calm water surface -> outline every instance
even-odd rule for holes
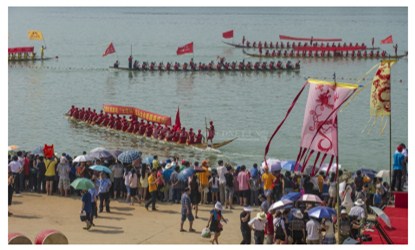
[[[364,42],[369,45],[373,36],[378,47],[380,40],[392,34],[394,40],[399,46],[399,53],[406,51],[408,46],[408,13],[406,8],[112,8],[14,8],[9,8],[9,47],[34,46],[37,50],[43,42],[27,40],[26,33],[29,29],[42,30],[47,45],[46,56],[60,56],[57,60],[33,63],[9,64],[8,73],[9,119],[8,144],[16,144],[28,151],[44,143],[55,144],[56,151],[75,155],[99,146],[110,148],[137,148],[145,153],[166,156],[175,154],[193,160],[207,157],[215,161],[219,158],[250,166],[255,162],[262,162],[265,144],[307,77],[331,79],[334,72],[339,81],[354,82],[365,74],[378,61],[374,60],[324,60],[306,59],[301,61],[302,68],[300,73],[145,73],[114,72],[107,69],[117,58],[125,67],[131,50],[135,59],[142,61],[186,62],[192,57],[197,62],[208,62],[224,55],[228,61],[255,60],[244,56],[241,50],[229,47],[222,43],[221,33],[234,28],[235,36],[232,42],[240,42],[243,35],[250,41],[277,41],[279,34],[307,37],[340,37],[347,42]],[[147,142],[141,139],[69,122],[63,115],[72,105],[101,109],[103,103],[133,106],[174,117],[176,110],[180,106],[182,126],[196,129],[205,127],[205,119],[214,121],[217,132],[217,141],[238,137],[236,141],[217,151],[175,148]],[[364,166],[380,169],[389,168],[389,132],[381,136],[375,128],[371,134],[361,132],[369,121],[369,88],[367,88],[346,108],[339,114],[339,138],[340,164],[351,170]],[[392,144],[407,143],[408,127],[408,61],[404,58],[392,68]],[[271,147],[270,156],[281,159],[295,159],[298,150],[306,97],[305,92]],[[176,56],[176,47],[194,41],[194,55]],[[111,41],[115,44],[116,53],[105,57],[101,55]],[[392,52],[392,45],[381,45],[382,49]],[[373,77],[373,72],[366,80]]]

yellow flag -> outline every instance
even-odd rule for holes
[[[41,31],[37,30],[29,30],[28,33],[28,38],[31,40],[43,40],[43,35]]]
[[[381,62],[381,63],[373,79],[370,100],[370,112],[371,116],[379,117],[380,116],[386,116],[390,115],[391,108],[390,97],[391,88],[390,85],[390,69],[393,64],[396,63],[396,60],[385,60]]]

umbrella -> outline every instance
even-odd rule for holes
[[[392,226],[389,218],[384,211],[379,208],[373,206],[369,206],[376,215],[382,219],[386,225],[390,228],[392,228]]]
[[[85,178],[78,178],[74,180],[70,185],[77,190],[87,190],[95,187],[94,183],[89,179]]]
[[[134,150],[128,150],[123,152],[118,156],[117,160],[118,159],[121,163],[131,163],[135,160],[139,159],[141,156],[141,152]]]
[[[366,175],[367,176],[372,180],[373,180],[375,176],[377,173],[378,172],[372,169],[362,168],[360,169],[358,169],[362,172],[362,176]],[[352,178],[355,178],[356,176],[356,171],[352,176]]]
[[[112,158],[113,156],[109,151],[104,149],[105,150],[97,151],[92,152],[92,150],[88,155],[97,159],[105,159]]]
[[[311,194],[303,194],[299,199],[298,201],[306,202],[317,203],[322,203],[322,201],[317,195]]]
[[[117,157],[123,152],[120,150],[109,150],[109,151],[114,158],[117,159]]]
[[[384,178],[389,178],[390,176],[390,170],[380,170],[376,175],[376,177],[386,179]]]
[[[293,202],[297,200],[301,197],[301,193],[299,192],[289,192],[289,193],[281,197],[281,200],[289,200],[293,201]]]
[[[169,169],[164,170],[162,174],[165,181],[168,182],[170,179],[170,177],[174,170],[173,168],[169,168]]]
[[[188,177],[189,177],[194,173],[194,169],[190,167],[188,168],[186,168],[179,173],[178,175],[178,179],[182,181],[184,181],[188,179]]]
[[[74,162],[82,162],[93,161],[94,159],[94,158],[88,155],[80,155],[76,157],[73,161]]]
[[[8,147],[8,151],[14,151],[18,149],[20,147],[16,145],[9,145]]]
[[[336,211],[332,208],[323,206],[316,206],[318,207],[314,207],[309,210],[308,211],[308,215],[311,217],[319,219],[326,218],[326,219],[330,218],[334,215],[336,215]]]
[[[267,163],[268,167],[272,167],[270,166],[275,162],[280,162],[280,160],[272,158],[270,158],[266,160],[266,162],[264,161],[263,163],[262,161],[261,167],[262,169],[265,168],[266,164]]]
[[[106,150],[104,151],[108,151],[106,148],[102,147],[98,147],[93,149],[89,152],[91,153],[103,151]]]
[[[293,201],[289,200],[288,200],[282,199],[284,200],[280,200],[274,203],[269,207],[268,211],[274,210],[277,209],[282,209],[293,203]]]
[[[320,169],[317,170],[319,171],[327,172],[327,171],[329,164],[329,163],[325,163],[321,165]],[[335,173],[337,168],[337,164],[335,163],[334,162],[331,166],[329,173],[330,172],[331,172]],[[341,168],[341,164],[340,163],[338,167],[340,171]]]
[[[294,169],[296,164],[296,160],[284,160],[286,161],[281,161],[281,163],[282,169],[287,171],[294,172]],[[297,170],[301,170],[302,167],[300,163],[299,166],[298,165]]]
[[[105,166],[99,165],[92,165],[94,166],[90,166],[89,169],[100,172],[104,172],[108,174],[111,174],[112,172],[112,170]]]

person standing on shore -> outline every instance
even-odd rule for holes
[[[70,184],[69,175],[71,169],[69,165],[69,163],[65,156],[63,156],[62,158],[61,156],[60,162],[57,167],[57,170],[59,178],[58,187],[61,195],[66,197],[68,196],[68,192],[70,188]]]
[[[251,244],[251,229],[248,223],[251,219],[251,214],[252,208],[248,206],[247,206],[243,208],[243,210],[240,215],[240,219],[241,225],[240,223],[240,228],[242,235],[243,239],[240,244]]]
[[[82,200],[81,215],[84,211],[86,215],[86,221],[85,219],[86,225],[87,226],[82,229],[89,230],[92,225],[91,221],[92,213],[92,198],[90,193],[86,190],[82,190],[81,192],[82,196]]]
[[[155,208],[157,197],[157,185],[158,179],[156,175],[157,175],[157,171],[154,167],[151,171],[151,175],[148,178],[149,190],[150,196],[151,194],[151,199],[146,202],[145,207],[148,210],[149,205],[151,204],[152,206],[152,211],[157,211],[156,206]]]
[[[107,214],[108,213],[110,213],[110,205],[109,207],[110,201],[110,195],[109,191],[112,184],[110,180],[104,172],[102,172],[100,173],[100,177],[98,180],[99,187],[98,189],[99,199],[100,197],[99,211],[100,213],[104,211],[103,210],[104,203],[105,201],[105,206]]]
[[[190,197],[189,198],[190,192],[190,188],[188,187],[186,187],[181,197],[181,217],[180,232],[186,232],[183,227],[186,217],[189,221],[189,232],[195,232],[195,231],[192,226],[193,224],[194,218],[192,212],[192,203]]]
[[[204,171],[205,172],[198,173],[199,177],[201,194],[201,204],[206,204],[208,203],[207,199],[207,195],[209,191],[208,187],[209,185],[209,181],[210,173],[208,169],[208,162],[207,160],[203,160],[202,162],[202,166],[201,166]]]
[[[254,230],[254,238],[255,244],[261,244],[261,246],[264,242],[265,235],[266,217],[266,216],[264,212],[259,212],[255,218],[248,222],[249,227],[250,225],[251,230]]]
[[[47,195],[52,195],[53,191],[53,185],[56,173],[56,166],[58,162],[56,157],[54,155],[53,157],[44,159],[44,163],[46,168],[45,174],[46,184],[46,191]]]
[[[396,151],[393,156],[393,173],[392,177],[391,190],[400,192],[402,191],[402,187],[401,183],[402,177],[403,168],[405,157],[402,153],[403,149],[403,145],[399,145]]]
[[[226,181],[225,174],[227,171],[224,165],[223,164],[223,160],[219,160],[218,163],[217,171],[219,179],[219,199],[221,203],[225,203],[225,191]]]
[[[12,173],[10,172],[9,171],[8,178],[8,206],[11,206],[12,202],[12,198],[14,189],[13,187],[14,177]],[[8,212],[8,216],[9,216],[13,215],[9,210]]]
[[[13,178],[13,187],[17,197],[18,196],[20,195],[20,189],[19,181],[20,181],[19,177],[22,171],[23,171],[23,167],[22,166],[18,160],[18,156],[16,155],[15,154],[12,158],[12,160],[9,164],[9,168],[12,174]]]

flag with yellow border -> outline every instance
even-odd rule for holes
[[[43,35],[41,31],[37,30],[29,30],[28,33],[28,38],[31,40],[43,40]]]

